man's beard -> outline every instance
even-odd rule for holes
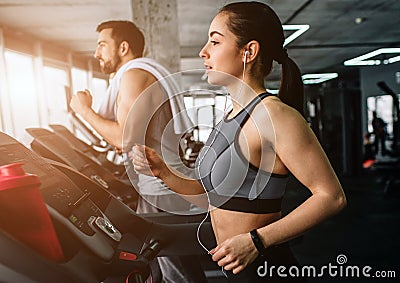
[[[115,55],[112,59],[106,62],[107,61],[102,61],[104,62],[103,67],[100,63],[101,71],[106,74],[110,74],[116,72],[117,70],[117,66],[120,64],[121,60],[119,56],[117,55]]]

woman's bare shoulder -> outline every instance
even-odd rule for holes
[[[282,141],[282,139],[287,142],[290,140],[308,140],[312,136],[312,132],[309,125],[302,115],[295,109],[283,102],[277,97],[272,97],[263,100],[262,104],[267,111],[270,120],[273,126],[277,141]]]
[[[274,96],[273,97],[269,97],[263,100],[262,104],[268,112],[271,118],[274,123],[279,121],[283,122],[296,120],[300,121],[304,120],[301,114],[296,110],[280,100],[278,97]]]

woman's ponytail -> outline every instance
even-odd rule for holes
[[[279,91],[278,96],[283,102],[299,111],[303,116],[304,112],[304,86],[302,80],[300,71],[297,65],[290,57],[287,57],[279,63],[282,65],[282,74],[280,87]]]

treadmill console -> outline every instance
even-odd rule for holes
[[[101,209],[90,199],[92,192],[84,188],[78,188],[71,180],[41,157],[37,155],[7,135],[0,133],[0,165],[2,165],[19,162],[23,162],[25,172],[37,175],[42,183],[40,188],[44,199],[48,207],[52,218],[62,223],[96,254],[105,260],[112,258],[114,251],[112,242],[117,243],[121,238],[121,234],[112,224],[103,213]],[[107,192],[100,189],[97,193],[102,193],[109,196]],[[99,252],[98,246],[103,246]],[[105,243],[109,248],[104,249]]]

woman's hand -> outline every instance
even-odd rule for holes
[[[253,243],[251,237],[249,233],[245,233],[233,237],[226,240],[210,251],[213,261],[215,261],[226,270],[232,270],[233,273],[236,274],[243,270],[248,265],[255,260],[258,255],[258,252]]]
[[[143,145],[135,145],[129,153],[130,158],[134,167],[134,170],[138,173],[161,178],[162,173],[168,172],[168,168],[163,160],[157,153],[154,149],[148,147]]]

